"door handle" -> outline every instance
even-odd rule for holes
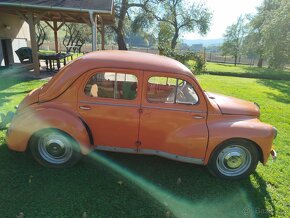
[[[79,108],[83,110],[91,110],[91,107],[89,106],[80,106]]]
[[[194,118],[192,119],[204,119],[205,117],[204,116],[196,115],[192,117]]]

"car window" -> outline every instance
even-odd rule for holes
[[[121,99],[132,100],[136,98],[137,94],[137,89],[138,83],[137,78],[135,75],[123,73],[107,72],[103,72],[105,73],[98,73],[91,77],[87,83],[84,91],[87,96],[89,96],[97,98],[106,98]]]
[[[147,89],[147,98],[149,102],[156,103],[180,104],[188,104],[192,105],[197,104],[198,100],[198,97],[192,85],[188,82],[184,80],[175,78],[165,77],[152,77],[148,80]]]

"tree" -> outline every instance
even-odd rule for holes
[[[125,30],[126,26],[131,26],[127,24],[131,21],[130,13],[131,14],[132,13],[132,9],[138,9],[138,8],[145,11],[148,11],[147,6],[154,1],[146,0],[139,0],[141,1],[133,0],[119,0],[115,1],[115,16],[116,18],[115,25],[110,26],[113,30],[115,32],[119,50],[127,50],[127,48],[125,39],[126,33],[125,35]],[[133,17],[135,18],[139,18],[141,17],[135,16]]]
[[[36,33],[37,47],[39,51],[40,46],[43,45],[45,39],[47,39],[47,32],[46,34],[47,29],[46,31],[47,26],[46,25],[42,25],[44,24],[40,22],[38,24],[37,22],[36,29]]]
[[[65,24],[65,35],[63,39],[63,44],[66,48],[67,52],[72,52],[70,51],[77,52],[81,53],[81,49],[85,42],[89,42],[91,39],[91,31],[89,27],[87,25],[83,24],[69,23],[70,24]]]
[[[257,8],[258,11],[256,15],[251,18],[249,24],[250,28],[249,33],[245,40],[247,47],[247,51],[259,55],[259,59],[258,66],[262,66],[263,59],[267,58],[269,63],[269,67],[276,68],[283,68],[285,64],[289,62],[290,56],[290,30],[289,26],[290,14],[290,2],[287,0],[264,0],[261,6]]]
[[[268,58],[269,67],[276,68],[284,68],[285,64],[289,62],[290,58],[290,27],[289,23],[290,19],[290,0],[284,0],[280,1],[275,1],[277,9],[275,7],[267,12],[268,19],[266,19],[262,27],[262,37],[265,43],[265,53]]]
[[[172,34],[173,30],[172,26],[167,23],[168,22],[160,22],[159,25],[158,42],[158,48],[161,55],[163,55],[165,50],[168,48],[170,48],[170,42],[172,38]]]
[[[224,35],[224,42],[222,46],[221,47],[221,51],[222,49],[224,55],[226,55],[228,54],[233,56],[235,60],[234,61],[235,66],[236,66],[238,57],[239,55],[240,57],[242,49],[242,45],[246,32],[246,28],[244,22],[244,18],[241,16],[240,16],[237,21],[237,22],[228,27],[227,26],[226,32]]]
[[[159,1],[159,6],[157,11],[151,12],[157,21],[166,23],[172,30],[171,38],[170,43],[170,48],[175,49],[178,39],[182,33],[186,31],[191,32],[197,31],[202,35],[206,34],[209,29],[209,27],[212,15],[211,14],[204,4],[200,3],[193,3],[187,7],[187,1],[183,0],[170,0],[164,1]],[[160,28],[160,34],[164,31]]]

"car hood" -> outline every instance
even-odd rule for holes
[[[260,113],[259,107],[254,103],[236,98],[223,95],[209,92],[206,92],[208,98],[213,100],[218,106],[222,114],[240,115],[244,115],[255,116],[259,117]]]

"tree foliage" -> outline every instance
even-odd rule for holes
[[[174,59],[182,63],[187,66],[190,70],[196,74],[200,74],[205,72],[206,71],[205,62],[205,57],[199,52],[186,51],[186,52],[181,51],[177,51],[167,47],[165,47],[164,49],[163,47],[163,51],[162,55],[173,58]]]
[[[175,49],[179,37],[184,31],[191,32],[197,31],[202,35],[208,32],[211,18],[211,14],[204,4],[200,3],[193,3],[188,6],[186,0],[117,0],[115,3],[115,9],[116,23],[112,27],[116,35],[119,48],[125,50],[127,49],[125,41],[126,35],[126,28],[136,33],[142,31],[146,33],[147,32],[154,29],[153,27],[160,26],[160,31],[158,35],[159,40],[161,38],[168,40],[163,43],[170,43],[169,45],[171,49]],[[171,29],[170,33],[165,29]],[[161,35],[165,34],[165,36]]]
[[[260,58],[259,65],[261,66],[262,61],[264,58],[268,58],[269,67],[276,68],[283,68],[287,62],[289,64],[290,56],[290,22],[289,24],[290,16],[290,0],[264,0],[261,6],[257,8],[258,12],[255,16],[251,18],[250,23],[250,30],[248,36],[246,37],[245,44],[248,52],[257,54]]]
[[[149,11],[149,6],[155,2],[154,0],[116,0],[114,4],[116,21],[115,20],[115,25],[111,26],[116,35],[116,39],[118,44],[119,50],[127,50],[126,39],[126,32],[132,31],[131,30],[131,23],[135,23],[133,25],[133,31],[135,27],[135,33],[137,29],[144,27],[148,21],[147,16],[145,20],[145,14],[139,11]],[[137,11],[141,14],[138,16],[134,15]]]
[[[244,38],[246,34],[246,29],[244,21],[244,17],[240,16],[237,21],[237,22],[228,27],[227,26],[226,32],[224,35],[224,42],[222,46],[221,47],[222,50],[224,55],[231,55],[234,57],[235,61],[235,66],[237,63],[238,56],[240,56],[242,51],[242,47]]]
[[[195,3],[194,1],[191,5],[185,6],[189,3],[184,0],[164,0],[158,2],[158,10],[153,12],[153,16],[157,21],[166,23],[166,27],[167,29],[171,28],[171,33],[170,48],[175,49],[178,39],[182,33],[187,32],[194,32],[196,31],[202,35],[206,34],[208,32],[211,19],[212,16],[208,9],[204,4],[200,3]],[[159,35],[164,33],[168,34],[168,32],[164,30],[164,26],[160,25],[160,33]]]

